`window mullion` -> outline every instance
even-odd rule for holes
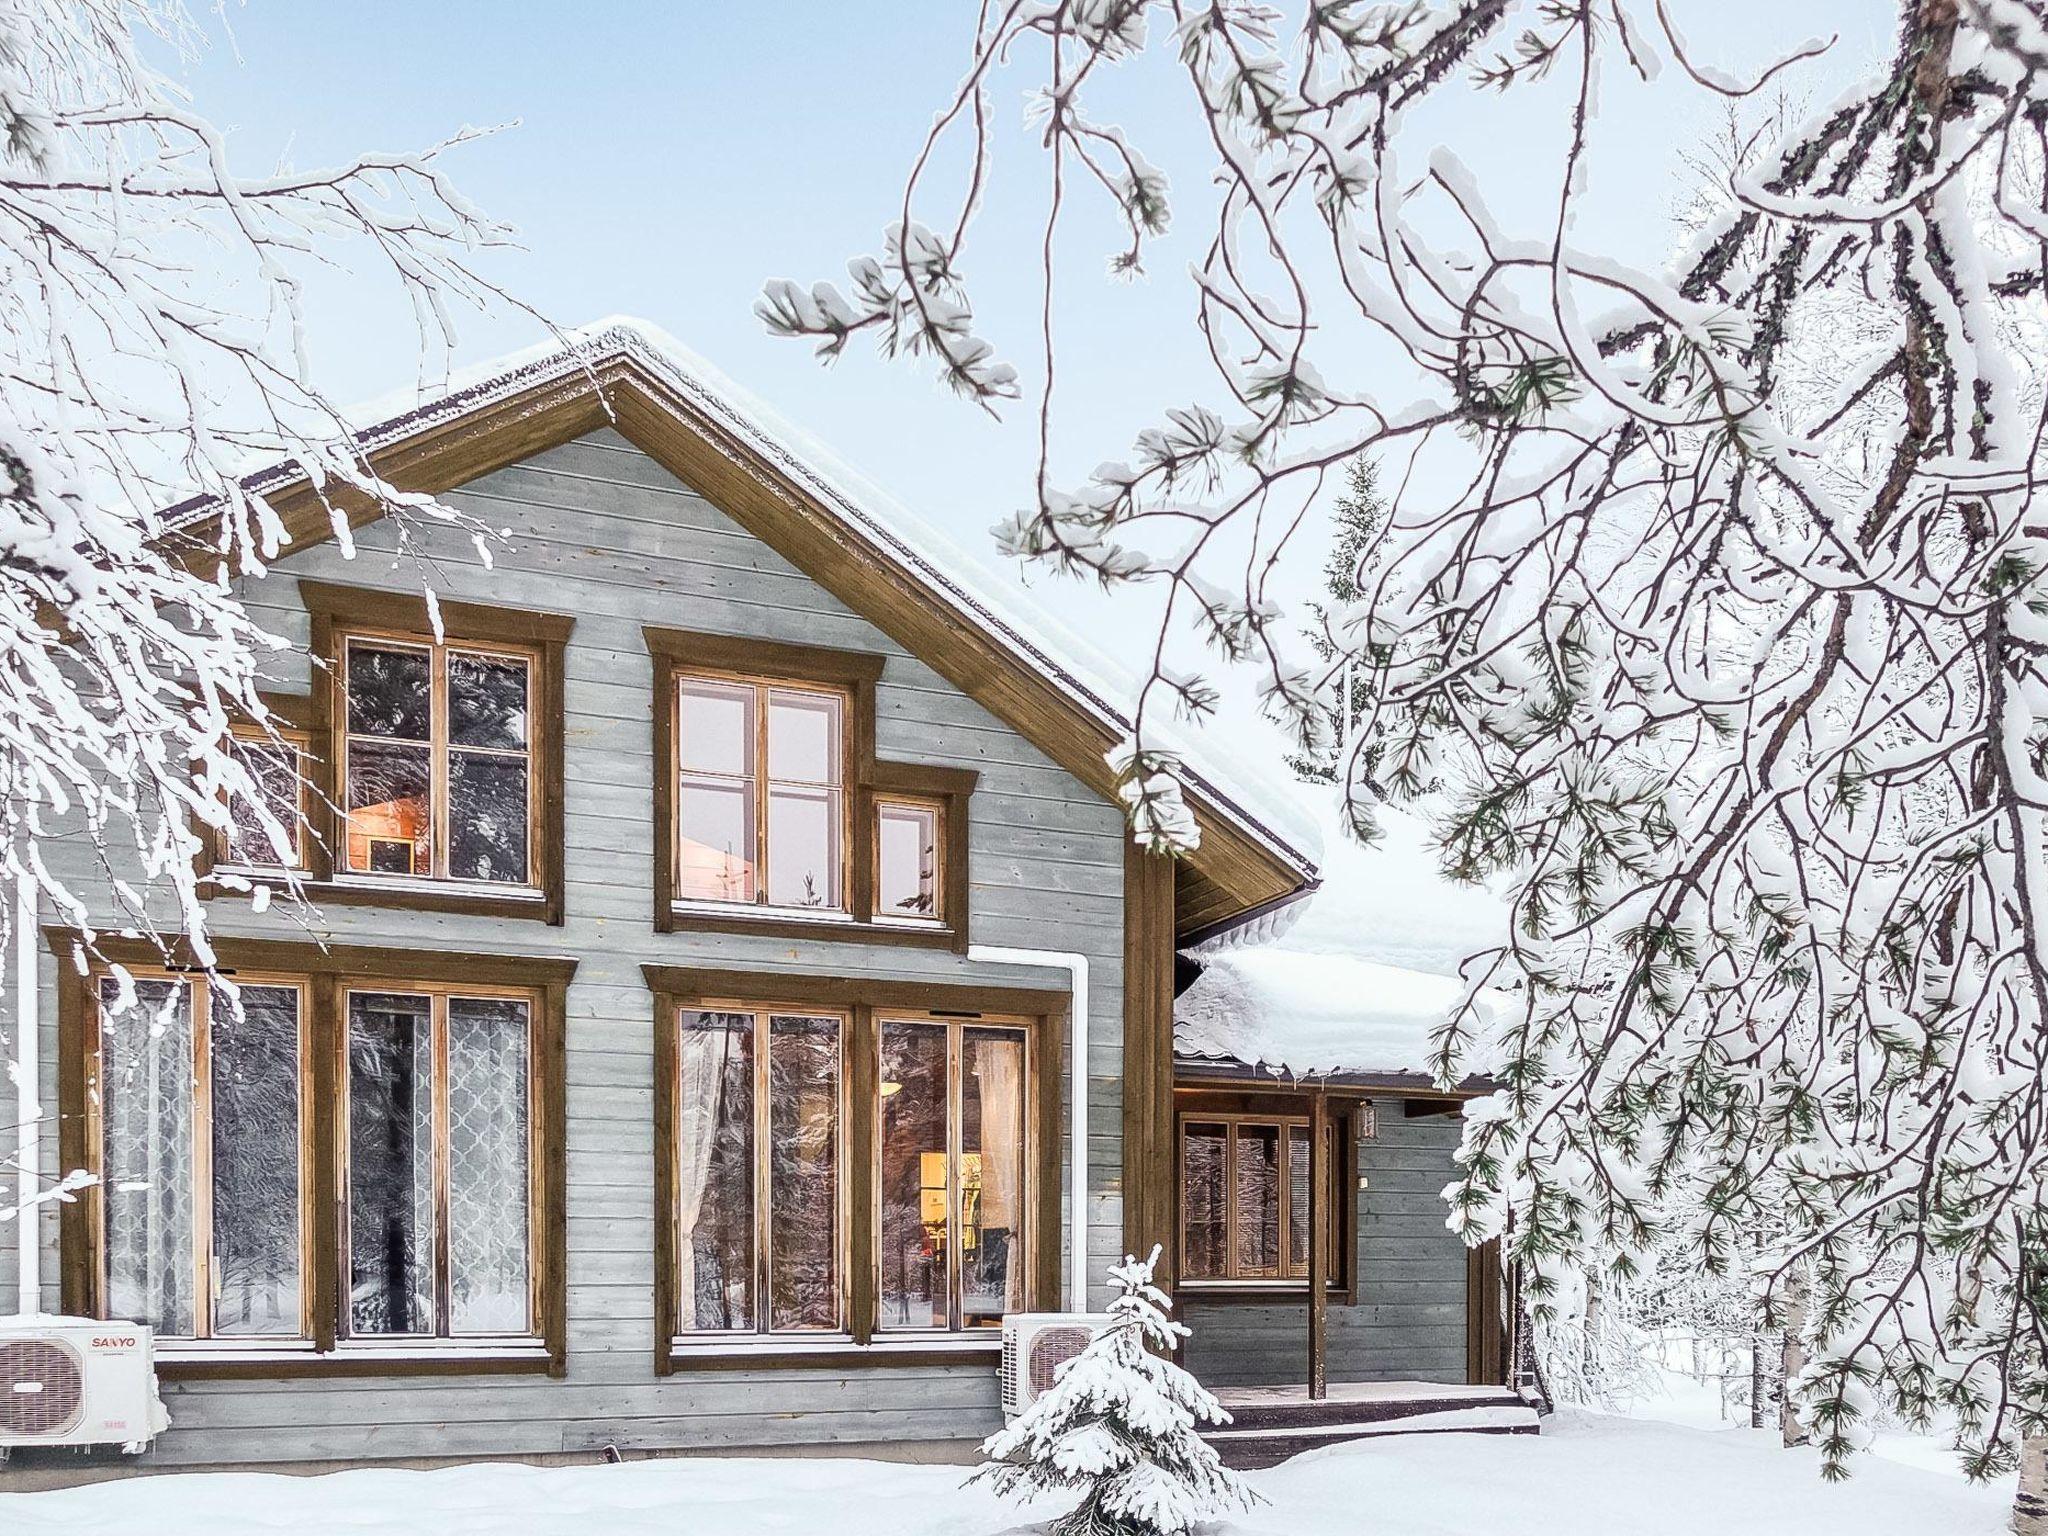
[[[769,904],[768,872],[769,864],[768,837],[768,805],[771,793],[768,758],[769,689],[756,683],[752,688],[755,728],[753,777],[756,848],[755,899],[758,904]]]

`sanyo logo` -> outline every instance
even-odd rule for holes
[[[107,1335],[94,1337],[91,1342],[93,1348],[98,1350],[113,1349],[134,1349],[138,1341],[137,1336],[125,1336]]]

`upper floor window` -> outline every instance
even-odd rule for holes
[[[410,876],[521,886],[533,885],[533,654],[394,637],[349,635],[344,646],[342,742],[346,821],[342,868],[353,875]]]
[[[966,949],[968,941],[968,833],[976,771],[957,767],[878,760],[875,748],[882,656],[646,626],[643,632],[654,664],[654,923],[658,932],[680,928],[811,936]]]
[[[305,797],[307,742],[301,731],[279,731],[275,736],[237,730],[228,748],[253,783],[255,796],[232,795],[228,804],[228,824],[219,835],[218,864],[258,869],[305,869],[308,850]]]
[[[302,577],[296,582],[311,623],[312,689],[303,699],[274,694],[266,699],[305,733],[303,869],[317,901],[563,922],[566,909],[564,757],[566,647],[575,622],[564,615],[441,599],[431,614],[424,595],[343,586]]]
[[[845,911],[846,787],[846,695],[838,691],[708,676],[680,675],[676,680],[676,893],[677,899],[830,911]]]

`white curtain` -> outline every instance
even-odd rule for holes
[[[984,1039],[975,1042],[975,1068],[980,1101],[981,1153],[981,1223],[983,1231],[1002,1230],[1009,1234],[1005,1270],[1005,1310],[1020,1310],[1023,1303],[1023,1266],[1017,1262],[1017,1234],[1023,1226],[1021,1209],[1023,1142],[1023,1048],[1021,1042]]]
[[[720,1123],[722,1090],[735,1036],[727,1028],[682,1030],[677,1138],[678,1173],[677,1214],[679,1233],[679,1325],[686,1329],[697,1326],[696,1266],[694,1237],[711,1168],[713,1146]]]

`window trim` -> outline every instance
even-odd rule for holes
[[[641,972],[654,998],[655,1242],[654,1360],[657,1376],[686,1370],[907,1365],[987,1361],[1001,1346],[993,1331],[883,1333],[876,1328],[877,1282],[880,1017],[926,1016],[1024,1026],[1027,1037],[1027,1167],[1026,1310],[1057,1308],[1059,1298],[1063,1070],[1068,1002],[1066,993],[1038,989],[648,965]],[[853,1021],[844,1056],[843,1210],[870,1214],[846,1221],[845,1333],[839,1336],[755,1335],[744,1338],[679,1334],[676,1128],[680,1074],[680,1011],[721,1006],[749,1009],[844,1011]]]
[[[875,654],[649,626],[642,630],[653,665],[653,925],[656,932],[711,932],[947,948],[964,954],[968,946],[970,801],[979,778],[975,770],[877,760],[875,747],[877,687],[886,659]],[[818,912],[757,904],[690,901],[677,898],[677,692],[685,676],[843,693],[847,701],[843,718],[842,843],[844,907]],[[922,799],[941,805],[941,885],[946,891],[937,920],[906,920],[875,913],[877,797]],[[765,784],[765,763],[756,778]]]
[[[265,705],[308,735],[306,865],[300,872],[234,865],[235,887],[214,884],[210,896],[246,895],[245,885],[294,886],[315,902],[534,920],[559,927],[565,918],[564,651],[576,620],[565,615],[452,600],[438,601],[444,645],[517,650],[533,654],[529,803],[533,885],[498,888],[480,883],[345,872],[337,852],[346,827],[341,738],[346,725],[342,647],[349,635],[370,634],[431,645],[433,629],[424,596],[298,578],[298,589],[310,621],[312,685],[307,695],[264,694]]]
[[[1171,1153],[1176,1290],[1219,1300],[1240,1299],[1251,1302],[1306,1298],[1309,1290],[1307,1276],[1192,1278],[1187,1266],[1186,1181],[1185,1156],[1187,1124],[1245,1123],[1309,1126],[1312,1115],[1305,1095],[1283,1093],[1220,1093],[1180,1090],[1175,1096]],[[1332,1230],[1335,1247],[1326,1288],[1330,1300],[1340,1305],[1355,1305],[1358,1295],[1358,1116],[1361,1105],[1370,1114],[1369,1100],[1329,1097],[1332,1169],[1338,1203]]]
[[[301,1336],[166,1341],[158,1350],[158,1371],[168,1379],[541,1372],[558,1377],[566,1372],[566,992],[578,962],[569,958],[411,951],[287,940],[220,938],[213,943],[219,972],[265,982],[297,981],[306,988],[302,1178],[304,1282],[309,1294]],[[534,1287],[534,1334],[516,1339],[482,1336],[350,1339],[341,1335],[345,1131],[340,1083],[347,1040],[346,995],[352,986],[359,990],[440,987],[466,993],[524,993],[532,998],[529,1221]],[[43,934],[58,963],[59,1156],[64,1168],[100,1168],[97,1086],[98,1036],[96,979],[114,965],[139,973],[194,979],[208,974],[184,938],[163,943],[49,926]],[[60,1209],[60,1296],[66,1314],[104,1316],[106,1295],[103,1193],[95,1183]]]

